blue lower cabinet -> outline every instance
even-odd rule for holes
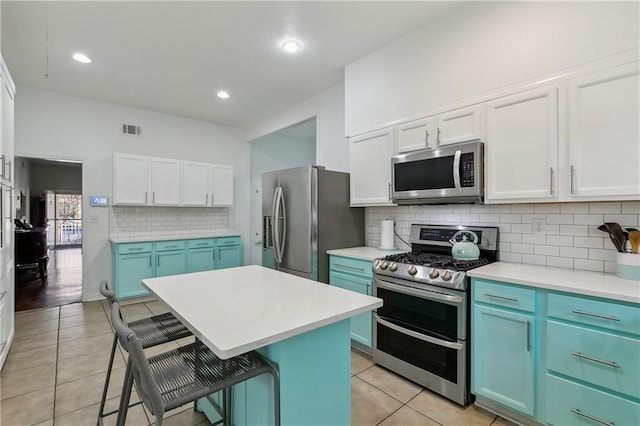
[[[127,298],[148,295],[148,291],[142,287],[141,279],[166,276],[241,266],[242,262],[242,257],[240,237],[221,237],[189,240],[173,240],[165,241],[113,244],[113,265],[114,288],[118,298]]]
[[[228,246],[224,246],[216,248],[217,256],[215,268],[218,269],[222,269],[241,266],[242,265],[241,254],[241,249],[240,245],[232,245]]]
[[[115,291],[118,298],[126,298],[147,295],[148,291],[142,287],[141,280],[155,276],[155,271],[153,265],[152,258],[153,254],[150,252],[147,253],[123,254],[116,256],[115,272]]]
[[[215,250],[212,246],[211,248],[197,248],[188,250],[188,272],[198,272],[211,270],[215,269],[214,256],[215,258]]]
[[[472,321],[472,391],[475,395],[485,397],[520,413],[530,416],[534,416],[535,386],[535,355],[533,340],[535,323],[532,315],[474,304]]]
[[[335,256],[330,256],[329,284],[334,286],[368,295],[372,295],[373,290],[371,261]],[[372,312],[370,311],[350,318],[351,340],[367,348],[372,348]]]
[[[156,277],[168,276],[186,273],[186,258],[185,249],[177,250],[165,251],[156,253]]]

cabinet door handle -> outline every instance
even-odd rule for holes
[[[365,270],[362,268],[354,267],[346,265],[338,264],[337,263],[333,265],[337,268],[342,268],[356,271],[360,272],[365,273]]]
[[[203,246],[209,244],[205,242],[201,242],[203,243],[197,243],[197,246]]]
[[[527,351],[530,352],[531,350],[531,322],[529,321],[527,321],[526,335],[526,339]]]
[[[554,195],[553,185],[554,177],[554,171],[553,167],[550,167],[550,195]]]
[[[205,205],[208,205],[208,194],[205,194]]]
[[[155,191],[153,191],[152,194],[152,203],[155,204]]]
[[[153,266],[152,265],[152,256],[150,253],[149,258],[149,267]]]
[[[7,293],[7,291],[4,291],[0,293],[0,301],[2,300]]]
[[[603,425],[610,426],[615,426],[614,422],[609,422],[605,421],[593,416],[582,412],[578,409],[571,408],[570,411],[578,415],[586,418]]]
[[[392,185],[390,181],[388,184],[388,199],[391,200],[392,198]]]
[[[510,297],[497,295],[489,293],[485,293],[484,295],[491,298],[495,298],[509,301],[516,302],[519,300],[516,298]]]
[[[135,247],[137,248],[128,248],[128,251],[140,251],[144,249],[140,247]]]
[[[579,352],[572,352],[572,355],[577,357],[605,365],[616,368],[620,368],[620,365],[614,362],[607,361],[592,357],[583,354]]]
[[[614,316],[607,316],[588,312],[577,309],[570,311],[573,313],[580,315],[584,315],[602,319],[610,320],[615,321],[620,321],[620,318],[618,318]]]
[[[145,191],[145,204],[147,204],[148,200],[148,193],[149,192]]]
[[[441,131],[439,127],[437,130],[437,145],[440,145],[440,137]]]
[[[3,155],[0,155],[1,169],[0,177],[3,179],[5,179],[5,161],[6,157],[3,153]]]
[[[212,193],[211,196],[211,205],[214,205],[214,193]]]
[[[576,166],[572,165],[570,167],[570,194],[573,195],[575,194],[574,190],[575,172],[575,167]]]
[[[176,245],[169,245],[165,246],[165,248],[175,248],[178,246]]]
[[[6,178],[10,183],[12,179],[12,162],[10,161],[7,163],[8,165],[9,170],[8,177]]]
[[[425,130],[425,145],[428,146],[429,131],[427,130]]]
[[[160,256],[158,253],[157,258],[157,265],[159,268],[160,264]]]

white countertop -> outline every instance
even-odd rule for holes
[[[587,271],[503,262],[497,262],[468,271],[467,274],[472,277],[496,280],[539,288],[573,293],[629,302],[640,303],[640,281],[635,281],[618,278],[616,275]]]
[[[188,233],[172,236],[149,236],[132,234],[127,236],[110,236],[110,243],[129,243],[146,242],[163,241],[184,240],[206,238],[211,238],[233,236],[241,236],[241,232],[227,230],[225,231],[204,231],[206,232],[192,234]]]
[[[384,257],[390,254],[403,253],[411,250],[408,249],[404,250],[382,250],[378,248],[372,247],[363,246],[361,247],[357,247],[338,249],[327,250],[327,254],[346,257],[372,261],[378,258]]]
[[[350,317],[382,306],[382,300],[377,298],[342,289],[256,265],[141,280],[143,286],[169,306],[170,310],[202,341],[218,356],[226,359]]]

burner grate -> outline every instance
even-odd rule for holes
[[[448,269],[458,271],[466,271],[490,263],[488,259],[482,258],[475,260],[469,260],[465,261],[461,260],[454,260],[452,256],[439,254],[427,253],[417,253],[408,252],[398,254],[388,255],[384,258],[385,260],[399,263],[411,264],[442,269]]]

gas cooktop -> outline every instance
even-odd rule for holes
[[[373,272],[377,275],[395,278],[394,282],[401,285],[414,285],[410,283],[422,283],[464,291],[468,288],[465,271],[497,261],[498,233],[497,227],[439,225],[426,225],[412,224],[411,229],[411,252],[389,255],[383,258],[376,259],[373,263]],[[457,232],[463,229],[471,230],[477,233],[481,255],[479,259],[473,260],[455,260],[451,254],[451,246],[450,241]]]
[[[487,258],[480,258],[476,260],[455,260],[452,256],[448,255],[428,253],[417,253],[408,252],[404,253],[396,254],[385,256],[384,260],[391,262],[410,264],[442,269],[446,269],[454,271],[465,271],[491,263]]]

